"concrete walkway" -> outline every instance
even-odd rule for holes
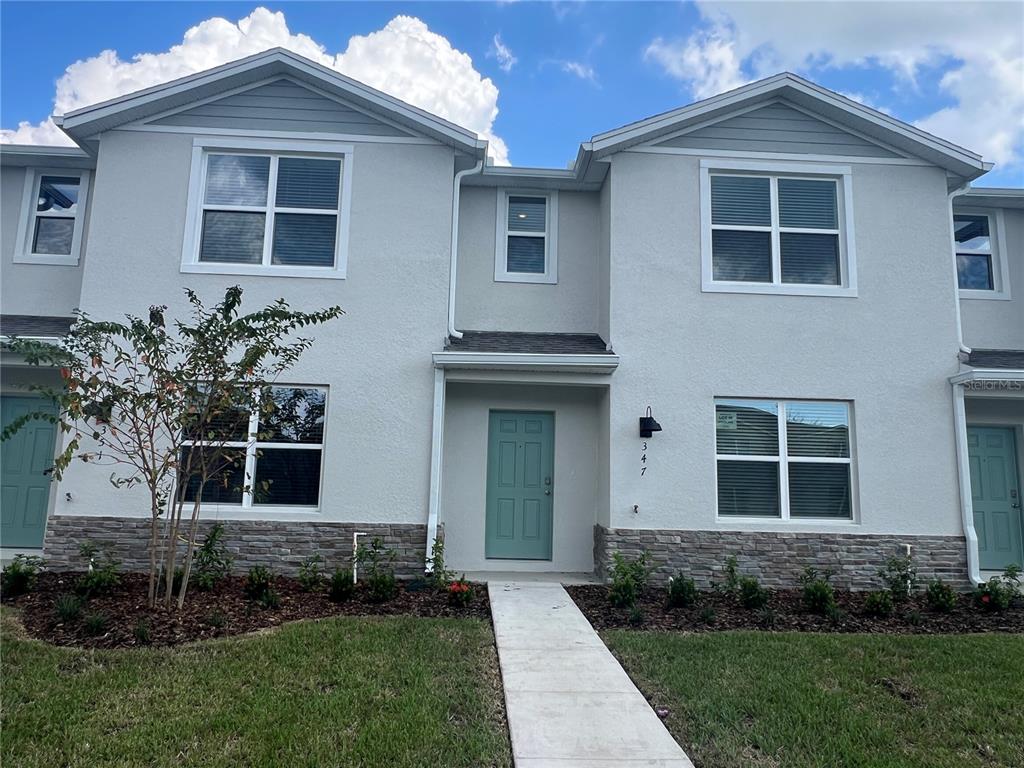
[[[690,761],[560,584],[491,580],[488,586],[516,768],[590,768],[646,766],[670,768],[693,768]]]

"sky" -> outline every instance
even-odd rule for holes
[[[69,143],[48,117],[211,67],[276,46],[286,47],[472,130],[488,140],[494,163],[564,168],[590,136],[782,71],[791,71],[979,153],[997,166],[975,185],[1024,187],[1024,2],[908,2],[525,2],[285,3],[191,2],[28,3],[3,0],[0,8],[0,142],[47,144]]]

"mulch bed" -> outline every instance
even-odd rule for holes
[[[474,585],[472,601],[465,607],[450,605],[447,595],[422,582],[400,582],[397,597],[384,603],[371,603],[361,586],[347,602],[333,603],[324,588],[314,592],[304,592],[295,579],[280,576],[275,579],[274,588],[280,597],[279,608],[265,608],[248,600],[243,591],[244,577],[227,577],[209,592],[189,589],[183,610],[146,607],[148,576],[141,574],[124,574],[118,587],[109,594],[91,597],[83,607],[82,617],[72,623],[61,623],[54,613],[54,601],[63,594],[72,594],[80,573],[42,573],[32,592],[2,602],[19,610],[21,621],[30,635],[57,645],[93,648],[114,648],[175,645],[198,640],[242,634],[273,627],[289,621],[337,616],[370,616],[473,617],[489,620],[490,614],[486,586]],[[94,636],[87,634],[83,619],[89,612],[101,612],[107,619],[104,631]],[[136,627],[142,619],[148,627],[148,642],[136,638]]]
[[[669,608],[666,603],[665,590],[648,589],[637,603],[643,620],[638,624],[631,623],[631,610],[613,606],[609,601],[607,587],[599,585],[567,586],[569,593],[595,629],[627,629],[705,632],[728,630],[760,630],[814,632],[914,634],[944,634],[1010,632],[1024,632],[1024,598],[1018,598],[1010,609],[1002,613],[986,612],[974,607],[972,595],[961,595],[958,606],[951,613],[938,613],[930,610],[920,594],[905,605],[897,607],[890,618],[878,618],[867,615],[864,606],[867,593],[836,590],[836,602],[842,614],[837,621],[809,612],[804,608],[800,590],[772,590],[766,609],[752,610],[742,607],[734,597],[711,591],[701,593],[697,604],[690,608]]]

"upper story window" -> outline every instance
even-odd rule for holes
[[[511,191],[499,191],[498,196],[495,281],[557,284],[557,192],[530,194]]]
[[[188,229],[182,270],[236,274],[260,273],[287,276],[345,277],[347,247],[351,148],[305,143],[254,141],[210,142],[197,139],[193,160]]]
[[[999,251],[1002,241],[1002,223],[999,211],[994,214],[981,211],[962,211],[954,214],[953,221],[960,298],[1009,299],[1008,263]]]
[[[856,295],[850,196],[850,171],[848,167],[703,160],[701,164],[702,232],[702,282],[704,291],[717,291],[827,295]]]
[[[18,249],[15,255],[15,262],[57,265],[76,265],[79,260],[89,177],[89,171],[60,170],[44,171],[30,169],[26,171],[23,213],[19,226]]]
[[[715,400],[718,516],[723,517],[743,517],[785,520],[805,519],[852,520],[852,469],[849,404],[842,402],[766,401],[738,399]]]

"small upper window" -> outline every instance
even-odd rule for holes
[[[995,290],[995,283],[993,275],[993,252],[989,217],[985,215],[973,215],[959,214],[954,216],[954,230],[956,242],[956,255],[959,287],[963,289],[989,291]]]
[[[26,218],[22,224],[23,230],[19,236],[20,252],[17,262],[63,265],[73,265],[78,263],[83,223],[83,216],[89,172],[40,172],[28,171],[26,181]]]
[[[552,283],[557,282],[555,247],[555,223],[557,219],[556,194],[521,194],[509,192],[499,193],[498,228],[498,241],[496,247],[495,279],[501,281]]]
[[[851,251],[843,210],[845,183],[842,173],[832,176],[781,174],[725,168],[719,170],[704,166],[702,181],[706,189],[704,280],[704,290],[748,290],[752,292],[842,293],[853,288]]]

